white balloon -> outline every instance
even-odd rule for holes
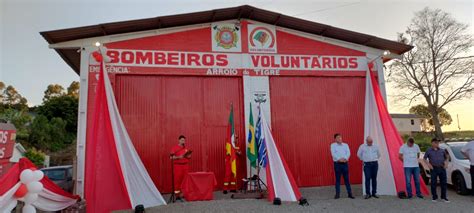
[[[38,198],[38,194],[36,193],[32,193],[30,192],[26,194],[24,198],[24,202],[27,204],[31,204],[35,202]]]
[[[22,212],[25,213],[36,213],[36,211],[35,207],[29,204],[25,204],[22,209]]]
[[[37,170],[33,172],[34,174],[35,179],[34,177],[35,182],[36,181],[39,181],[43,179],[44,175],[44,174],[41,170]]]
[[[34,181],[34,175],[33,171],[29,169],[26,169],[22,171],[20,175],[20,180],[23,184],[27,184],[33,181]]]
[[[26,185],[27,189],[28,189],[28,193],[40,193],[43,189],[43,184],[41,182],[35,181],[33,182],[31,182]]]

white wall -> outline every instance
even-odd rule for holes
[[[421,130],[421,119],[419,118],[392,118],[395,125],[396,126],[399,133],[405,133],[416,132],[420,132]],[[412,126],[411,120],[415,121],[414,122],[414,124]]]

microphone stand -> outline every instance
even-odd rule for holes
[[[168,203],[175,203],[176,199],[174,179],[174,155],[171,155],[171,179],[172,185],[171,183],[172,188],[172,192],[170,197]]]

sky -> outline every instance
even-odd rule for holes
[[[62,85],[66,88],[72,81],[78,81],[79,77],[53,50],[48,48],[47,42],[40,36],[39,32],[44,31],[144,18],[237,6],[246,4],[265,9],[317,22],[392,40],[396,40],[397,32],[403,32],[409,24],[415,12],[427,7],[441,9],[449,13],[460,22],[470,25],[469,31],[474,35],[474,0],[444,0],[440,1],[404,0],[400,1],[378,0],[342,1],[338,0],[314,1],[269,1],[265,0],[243,1],[176,0],[172,1],[156,0],[51,0],[0,0],[0,80],[8,85],[12,85],[18,90],[20,94],[27,98],[30,106],[41,104],[44,92],[48,85],[53,83]],[[465,100],[453,103],[446,108],[453,118],[453,124],[442,129],[446,131],[457,130],[458,125],[456,115],[459,115],[461,130],[474,130],[474,97]],[[387,84],[387,89],[390,113],[407,113],[409,108],[408,103],[394,103],[391,97],[395,91]],[[473,49],[469,54],[474,55]]]

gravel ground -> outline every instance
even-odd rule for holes
[[[441,202],[433,203],[429,197],[422,199],[401,200],[393,196],[380,196],[380,199],[371,198],[367,200],[363,199],[361,192],[361,185],[355,185],[352,190],[355,191],[356,200],[349,199],[344,196],[344,187],[341,188],[343,197],[337,200],[333,199],[334,193],[334,187],[301,188],[301,193],[309,202],[311,206],[300,206],[296,203],[284,203],[280,206],[273,205],[266,199],[256,200],[258,199],[231,199],[229,194],[224,195],[220,192],[215,192],[213,201],[175,203],[164,206],[155,207],[147,209],[146,212],[249,212],[314,212],[391,212],[463,212],[470,213],[474,212],[474,196],[462,196],[458,195],[451,189],[448,190],[448,197],[452,203],[445,203]],[[169,196],[165,196],[167,201]]]

